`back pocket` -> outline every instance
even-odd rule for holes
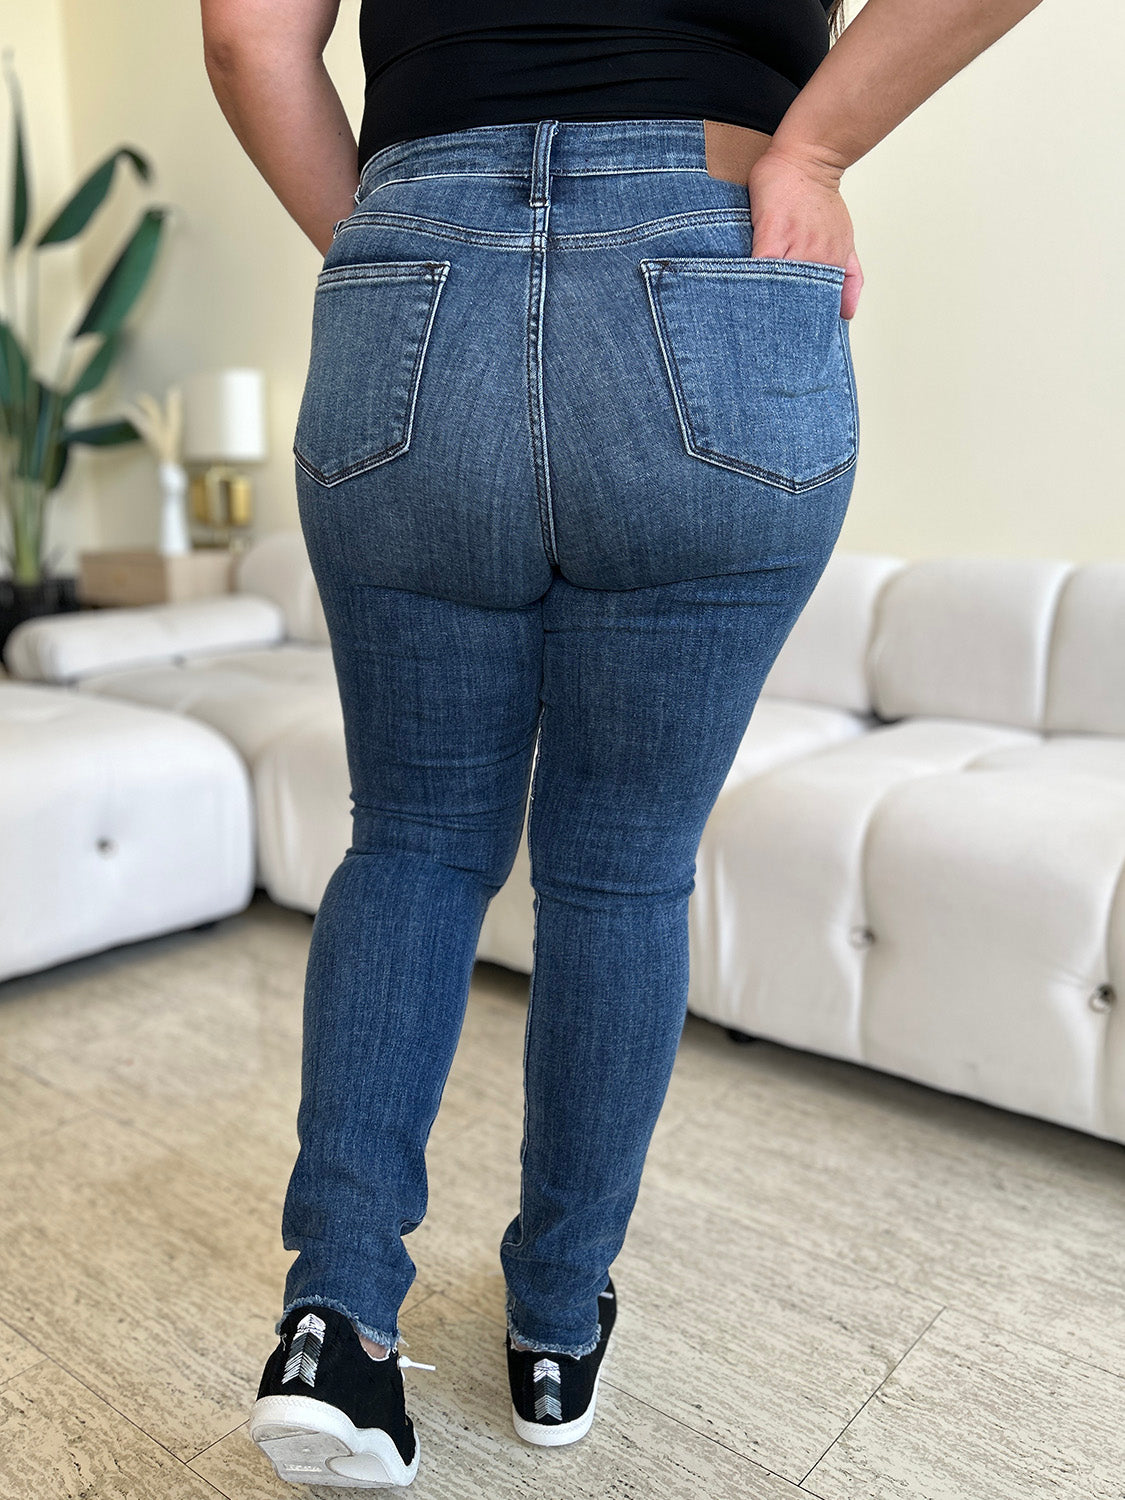
[[[406,453],[411,441],[419,383],[439,299],[451,262],[385,262],[347,265],[321,271],[314,296],[310,361],[295,432],[293,451],[298,463],[317,481],[331,486]]]
[[[816,262],[768,257],[651,259],[640,264],[685,447],[692,456],[745,474],[788,491],[799,492],[828,481],[852,466],[857,456],[857,408],[847,332],[839,310],[844,268]]]

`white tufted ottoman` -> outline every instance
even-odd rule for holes
[[[0,980],[119,944],[227,916],[245,907],[253,891],[254,841],[251,788],[243,761],[226,739],[208,727],[179,715],[52,687],[0,681]]]

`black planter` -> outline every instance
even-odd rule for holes
[[[10,632],[22,621],[33,617],[77,610],[82,607],[77,595],[77,576],[51,576],[35,584],[18,584],[7,578],[0,578],[0,651],[2,651]]]

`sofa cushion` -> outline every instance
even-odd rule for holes
[[[177,604],[91,610],[40,617],[24,621],[13,630],[5,645],[4,661],[14,677],[56,683],[69,682],[92,674],[219,651],[272,645],[284,638],[285,622],[281,610],[268,599],[245,595],[216,596]]]
[[[864,716],[873,712],[867,660],[877,601],[886,582],[904,566],[901,559],[887,556],[837,551],[831,557],[777,657],[763,687],[763,694],[834,707]]]
[[[1059,602],[1052,642],[1047,688],[1046,727],[1052,730],[1125,735],[1125,562],[1100,562],[1078,566],[1066,581]]]
[[[301,531],[286,531],[267,535],[253,544],[239,559],[236,572],[236,585],[239,590],[271,599],[284,613],[287,634],[292,640],[314,644],[327,644],[329,639],[324,615]]]
[[[691,1007],[701,1015],[794,1045],[853,1059],[935,1086],[1116,1138],[1125,1136],[1125,1040],[1114,997],[1125,980],[1125,738],[1051,736],[949,720],[912,718],[749,780],[722,801],[701,842],[694,898]]]
[[[1121,931],[1106,932],[1125,865],[1125,743],[1058,739],[986,752],[962,768],[890,788],[873,816],[865,856],[866,919],[876,938],[866,951],[861,1028],[862,1060],[937,1086],[1098,1133],[1122,1132],[1125,1110],[1106,1085],[1104,1059],[1120,1020],[1107,996],[1124,979]]]
[[[330,650],[320,647],[289,643],[266,650],[187,659],[180,663],[88,677],[80,685],[82,691],[172,710],[199,719],[227,736],[251,765],[274,738],[312,722],[325,725],[342,739],[342,721]]]
[[[721,798],[743,782],[772,768],[861,735],[870,724],[868,718],[841,710],[779,698],[763,697],[758,702],[720,793]]]
[[[955,558],[915,561],[890,578],[880,595],[870,661],[874,707],[885,720],[914,715],[957,718],[1036,729],[1043,727],[1048,655],[1055,612],[1071,564],[1052,561],[979,558]]]
[[[81,955],[225,916],[243,908],[253,892],[253,806],[245,766],[228,741],[205,726],[173,715],[58,688],[3,682],[0,691],[0,979],[32,971]]]
[[[313,913],[319,905],[330,876],[343,857],[351,840],[350,782],[342,725],[320,717],[299,725],[267,746],[253,770],[259,837],[259,862],[261,882],[273,900]]]
[[[869,828],[883,799],[896,786],[958,770],[990,750],[1037,740],[1023,731],[960,722],[911,720],[876,730],[748,779],[720,799],[700,841],[691,916],[690,1004],[700,1015],[790,1044],[862,1061],[865,1047],[861,1007],[868,914],[864,861]]]

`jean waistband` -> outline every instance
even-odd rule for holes
[[[357,199],[390,177],[441,174],[499,173],[525,177],[530,181],[552,175],[588,175],[648,170],[706,169],[706,152],[703,120],[694,118],[644,119],[596,121],[559,121],[551,119],[511,124],[477,126],[443,134],[418,137],[391,144],[375,152],[363,166]]]

